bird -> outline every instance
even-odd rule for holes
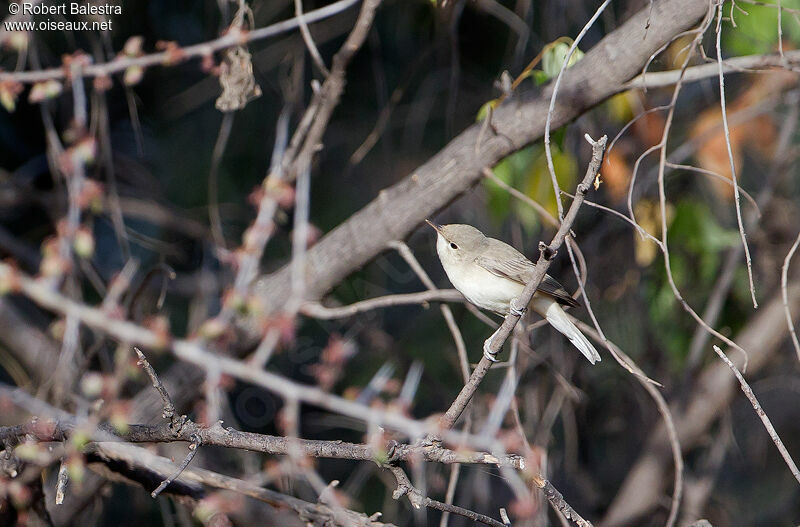
[[[455,288],[462,293],[467,300],[478,307],[504,316],[512,312],[521,316],[527,308],[516,307],[516,300],[532,277],[536,265],[513,247],[500,240],[489,237],[473,226],[464,224],[439,225],[429,220],[425,220],[437,233],[436,250],[447,277]],[[592,364],[601,361],[600,355],[588,339],[573,323],[565,312],[564,307],[579,307],[580,303],[570,296],[561,284],[546,273],[529,305],[558,331],[567,337],[570,341]],[[495,352],[490,349],[491,337],[484,343],[484,356],[491,361],[496,362]]]

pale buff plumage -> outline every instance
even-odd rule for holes
[[[520,295],[533,274],[536,265],[511,246],[499,240],[487,237],[479,230],[469,225],[455,224],[441,226],[428,222],[437,232],[437,252],[447,275],[453,285],[472,303],[478,307],[503,315],[509,314],[513,300]],[[558,331],[566,336],[579,351],[593,364],[601,360],[600,355],[591,343],[570,320],[562,306],[575,306],[579,305],[556,280],[546,274],[532,299],[530,306]]]

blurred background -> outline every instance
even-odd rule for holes
[[[207,317],[217,314],[234,273],[225,261],[255,217],[252,195],[268,174],[279,114],[287,110],[293,131],[312,93],[312,81],[322,79],[297,31],[249,43],[254,77],[262,93],[239,111],[225,114],[215,107],[220,81],[199,59],[148,69],[127,86],[117,74],[109,86],[87,85],[90,130],[99,138],[96,155],[85,176],[101,185],[103,198],[82,220],[95,246],[78,261],[70,288],[88,304],[101,302],[106,286],[130,258],[138,261],[130,316],[136,321],[164,315],[174,335],[192,335]],[[747,375],[756,394],[791,453],[800,457],[800,366],[780,306],[782,265],[800,229],[797,74],[788,69],[728,74],[725,81],[730,134],[753,267],[759,310],[753,310],[730,182],[731,170],[722,127],[717,76],[682,86],[666,149],[675,165],[692,165],[721,177],[670,167],[666,177],[668,237],[674,280],[684,299],[716,329],[737,341],[746,331],[754,353]],[[503,71],[515,78],[551,41],[577,35],[599,3],[573,0],[452,0],[441,6],[429,0],[386,0],[366,41],[347,69],[347,84],[311,168],[311,244],[420,165],[478,118],[485,104],[501,95]],[[573,229],[587,265],[586,293],[603,332],[657,382],[681,425],[687,483],[681,523],[705,517],[716,527],[794,525],[800,522],[800,490],[745,397],[725,384],[725,396],[710,379],[720,364],[708,337],[674,297],[658,247],[607,211],[584,205]],[[654,403],[632,376],[601,349],[604,361],[590,368],[562,336],[546,326],[532,330],[519,354],[517,399],[523,431],[545,474],[584,518],[607,518],[605,525],[662,525],[667,515],[672,484],[672,463]],[[437,308],[405,305],[334,321],[299,317],[290,323],[268,369],[355,399],[382,368],[383,386],[363,397],[377,405],[394,402],[409,371],[421,367],[421,380],[407,411],[420,418],[445,410],[463,384],[454,342]],[[64,183],[47,160],[48,128],[67,142],[74,102],[68,86],[32,103],[28,87],[10,104],[11,83],[2,83],[0,119],[0,255],[31,275],[39,273],[58,223],[68,211]],[[634,192],[628,192],[637,159],[663,136],[667,111],[642,112],[669,104],[674,87],[624,91],[553,134],[553,159],[561,188],[573,192],[590,157],[583,134],[615,139],[601,171],[603,183],[588,199],[626,215],[630,205],[640,225],[660,238],[656,154],[640,160]],[[172,41],[181,47],[214,39],[231,24],[237,5],[223,0],[122,1],[111,32],[33,32],[21,43],[5,32],[0,64],[5,71],[59,67],[64,56],[82,50],[98,63],[111,60],[137,35],[146,54]],[[468,223],[536,258],[538,240],[551,240],[554,230],[543,214],[487,178],[434,217],[440,223]],[[93,492],[53,512],[56,525],[187,525],[193,522],[180,501],[153,500],[138,488],[102,481]],[[325,480],[338,479],[350,506],[400,525],[439,524],[440,512],[413,514],[406,501],[392,501],[393,482],[375,464],[320,459],[317,467]],[[48,398],[47,380],[14,344],[13,332],[29,331],[57,343],[64,322],[22,298],[5,298],[0,378]],[[425,288],[400,255],[387,252],[343,281],[324,303],[343,304],[387,294],[421,291]],[[778,49],[777,8],[740,0],[723,8],[735,18],[722,26],[723,57],[771,53]],[[281,400],[263,390],[228,379],[223,384],[222,417],[230,427],[267,434],[281,433]],[[541,141],[521,149],[494,168],[494,175],[555,215],[556,204]],[[481,466],[463,466],[453,502],[489,515],[514,499],[499,471]],[[662,497],[644,514],[614,516],[626,477],[647,458],[661,465]],[[306,438],[364,441],[363,424],[304,406],[299,433]],[[357,6],[310,26],[311,33],[326,64],[340,47],[357,17]],[[205,447],[198,457],[204,466],[247,474],[267,473],[274,459]],[[291,251],[292,207],[281,208],[261,265],[266,273],[287,264]],[[81,343],[80,375],[109,375],[118,359],[114,345],[87,334]],[[648,3],[643,0],[614,1],[579,45],[584,52]],[[451,288],[436,257],[434,232],[422,227],[406,241],[438,287]],[[461,303],[451,306],[473,362],[491,329]],[[252,27],[258,28],[295,16],[292,1],[252,0]],[[500,368],[490,373],[471,406],[475,423],[484,419],[505,376]],[[800,45],[800,1],[783,0],[782,50]],[[559,71],[553,47],[517,90],[535,90]],[[691,39],[681,37],[650,64],[651,71],[679,68]],[[558,524],[540,498],[532,510],[510,508],[522,525]],[[427,493],[443,499],[450,468],[428,466]],[[572,292],[578,284],[565,250],[549,269]],[[200,422],[209,417],[202,388],[182,410]],[[310,486],[279,478],[270,485],[315,502]],[[148,383],[133,367],[120,396],[131,397]],[[124,219],[123,236],[115,226],[107,199],[114,192]],[[257,516],[244,507],[232,516],[240,525],[255,524]],[[707,56],[715,57],[713,26],[701,43]],[[153,359],[157,371],[166,371],[174,360],[166,353]],[[19,424],[23,414],[14,411],[0,418],[2,425]],[[800,279],[796,264],[787,270],[790,286]],[[326,5],[324,1],[304,1],[306,12]],[[572,313],[591,324],[584,307]],[[468,525],[464,518],[450,517],[449,525]]]

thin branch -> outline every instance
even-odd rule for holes
[[[650,383],[649,379],[633,360],[620,348],[604,336],[601,332],[579,320],[573,320],[580,329],[598,342],[605,345],[620,364],[631,372],[655,403],[658,411],[663,421],[673,460],[674,469],[673,484],[673,493],[670,510],[666,525],[671,527],[675,523],[680,505],[684,487],[684,465],[679,437],[671,410],[664,397],[654,385]]]
[[[216,51],[275,36],[299,28],[302,21],[295,17],[261,28],[249,32],[233,31],[213,40],[180,48],[180,55],[183,60],[207,56]],[[131,67],[139,67],[144,68],[175,63],[170,51],[165,51],[137,57],[122,57],[105,63],[89,65],[81,69],[79,74],[85,77],[104,77],[119,73]],[[45,81],[66,79],[68,72],[63,68],[59,67],[32,71],[0,72],[0,81],[13,81],[23,83],[33,83]],[[340,0],[322,8],[304,14],[303,21],[307,24],[315,23],[340,13],[357,4],[359,0]]]
[[[152,385],[156,390],[161,398],[163,403],[162,418],[170,420],[170,429],[176,434],[180,433],[182,427],[187,421],[186,416],[178,414],[172,401],[166,389],[158,377],[154,369],[150,364],[141,350],[136,347],[133,347],[139,358],[137,362],[144,369],[151,381]]]
[[[784,51],[785,60],[778,54],[750,55],[730,58],[722,61],[723,73],[731,73],[752,72],[753,70],[762,69],[766,70],[772,67],[785,67],[800,64],[800,50]],[[649,73],[637,76],[624,84],[624,89],[644,89],[670,86],[678,83],[681,78],[681,69]],[[688,67],[682,77],[682,82],[694,82],[719,75],[719,62],[711,63]]]
[[[67,468],[66,458],[62,458],[59,468],[57,479],[55,501],[55,505],[62,505],[64,500],[66,487],[69,481],[69,474]]]
[[[164,479],[155,490],[151,492],[151,497],[155,498],[173,481],[178,478],[187,467],[194,457],[199,449],[201,442],[199,436],[195,435],[193,440],[189,448],[187,455],[182,462],[171,475]]]
[[[775,430],[770,420],[759,403],[752,390],[742,375],[736,367],[718,346],[714,345],[713,348],[716,353],[727,365],[733,372],[739,382],[742,390],[751,403],[756,413],[761,420],[764,426],[796,480],[800,483],[800,471]]]
[[[735,207],[738,227],[745,255],[751,296],[754,308],[757,309],[758,305],[755,294],[755,288],[752,267],[752,262],[744,228],[741,209],[741,202],[735,164],[733,155],[727,116],[723,69],[722,62],[721,38],[722,14],[722,3],[720,2],[717,9],[716,44],[719,83],[721,112],[727,151],[733,184]]]
[[[563,218],[563,206],[560,194],[560,190],[555,172],[550,144],[550,136],[551,124],[556,100],[563,75],[566,70],[571,59],[580,42],[591,27],[600,16],[605,9],[611,2],[611,0],[605,0],[590,19],[584,26],[570,47],[568,52],[565,56],[557,77],[554,83],[546,120],[544,135],[544,144],[548,170],[550,174],[556,201],[559,219]]]
[[[442,303],[440,309],[455,343],[462,375],[465,382],[468,380],[470,372],[469,363],[465,344],[462,333],[459,329],[449,305]],[[401,241],[389,243],[392,248],[398,251],[403,258],[428,289],[430,291],[436,290],[436,286],[420,264],[407,244]]]
[[[563,496],[552,484],[549,480],[542,478],[534,478],[534,482],[542,491],[550,504],[565,517],[572,520],[580,527],[592,527],[591,523],[583,518],[564,500]]]
[[[558,220],[543,206],[515,188],[511,186],[495,175],[493,171],[487,168],[481,171],[484,177],[491,180],[496,184],[508,192],[514,197],[530,205],[539,215],[544,221],[553,226],[558,226]]]
[[[303,11],[302,0],[294,0],[295,10],[295,15],[299,23],[299,28],[303,39],[315,65],[318,67],[325,77],[329,76],[330,72],[326,66],[315,43],[314,42],[304,18]]]
[[[301,384],[269,371],[256,369],[244,362],[206,350],[199,340],[172,339],[168,336],[124,320],[119,320],[100,310],[69,299],[44,283],[33,279],[5,263],[0,263],[0,283],[5,281],[15,290],[23,293],[40,306],[59,313],[73,316],[88,326],[112,336],[122,342],[157,349],[171,349],[178,359],[196,365],[205,370],[226,374],[263,387],[286,398],[295,398],[299,401],[321,407],[333,412],[367,422],[397,430],[410,437],[421,437],[427,434],[442,434],[444,439],[460,443],[459,434],[452,432],[443,432],[434,422],[424,422],[407,417],[401,413],[362,405],[313,386]],[[490,444],[483,438],[471,436],[466,440],[473,446],[485,447]]]
[[[354,26],[340,50],[334,55],[332,68],[322,85],[317,89],[288,145],[285,144],[287,126],[290,115],[289,108],[285,108],[279,120],[279,129],[276,135],[276,147],[270,172],[263,184],[264,193],[259,203],[257,217],[244,239],[242,255],[234,286],[238,299],[243,301],[248,295],[249,287],[256,276],[261,257],[274,229],[272,219],[277,209],[278,197],[283,186],[297,177],[301,170],[310,170],[313,155],[317,151],[333,111],[337,105],[344,89],[346,68],[355,53],[363,45],[381,0],[365,0]],[[309,22],[311,13],[303,17]],[[232,316],[230,309],[225,314]]]
[[[473,521],[496,527],[505,527],[503,523],[492,518],[461,507],[444,503],[430,498],[414,487],[402,468],[395,466],[388,466],[388,468],[396,478],[397,482],[397,487],[392,496],[394,499],[398,499],[405,495],[408,497],[410,503],[416,510],[425,507],[462,516]]]
[[[748,353],[743,348],[715,329],[699,316],[683,297],[675,281],[672,271],[669,253],[665,180],[666,158],[667,143],[675,112],[677,99],[683,84],[682,80],[679,80],[673,91],[661,139],[659,143],[646,152],[659,151],[658,175],[657,180],[658,184],[659,206],[661,229],[661,249],[668,283],[676,299],[684,310],[702,327],[708,332],[742,353],[747,362]],[[705,18],[694,31],[695,35],[691,45],[693,51],[699,45],[703,34],[713,21],[714,5],[709,2]],[[634,178],[632,177],[628,197],[628,205],[632,220],[635,221],[631,204],[631,200]],[[692,54],[687,52],[681,71],[685,71],[691,58]]]
[[[336,307],[327,307],[315,302],[310,302],[302,305],[299,312],[306,316],[319,319],[334,319],[351,317],[357,314],[372,310],[402,305],[417,304],[426,305],[430,302],[464,302],[465,300],[461,293],[453,289],[436,289],[415,293],[395,294],[378,297],[361,301],[348,305]]]
[[[781,288],[783,304],[790,335],[795,349],[800,360],[800,343],[797,336],[789,306],[788,291],[787,282],[788,284],[788,271],[791,260],[800,243],[800,233],[786,256],[782,267],[781,280]]]
[[[499,132],[485,139],[477,156],[474,147],[484,123],[477,123],[451,140],[449,144],[394,185],[381,191],[378,196],[318,241],[308,253],[306,301],[318,300],[352,272],[385,250],[386,240],[404,238],[420,226],[426,217],[430,217],[472,186],[482,177],[481,170],[494,165],[508,154],[542,137],[552,86],[545,86],[541,92],[524,94],[513,104],[504,104],[495,109],[493,122]],[[665,0],[654,4],[652,16],[660,21],[645,30],[649,9],[642,9],[590,50],[564,74],[561,91],[572,96],[557,99],[552,127],[560,127],[618,91],[623,83],[641,70],[641,65],[652,52],[677,33],[694,24],[707,10],[707,4],[693,0]],[[288,295],[290,270],[286,266],[258,279],[253,289],[268,313],[278,311],[283,304],[278,301]],[[259,325],[247,323],[242,329],[249,339],[259,338]],[[621,55],[616,51],[623,47],[627,53]]]

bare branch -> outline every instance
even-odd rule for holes
[[[388,466],[389,469],[395,477],[397,481],[397,488],[392,495],[393,499],[398,499],[405,495],[414,508],[418,509],[425,507],[459,515],[474,521],[495,527],[505,527],[503,523],[492,518],[458,506],[448,504],[429,498],[413,486],[405,473],[400,467],[394,466]]]
[[[723,73],[731,73],[750,72],[762,70],[767,70],[772,67],[782,67],[800,64],[800,50],[784,51],[785,63],[779,54],[770,54],[733,57],[722,61]],[[676,84],[681,78],[681,69],[649,73],[634,78],[623,85],[627,89],[643,89],[663,87]],[[716,62],[688,67],[682,77],[682,82],[694,82],[719,75],[719,64]]]
[[[431,302],[464,302],[465,300],[461,293],[453,289],[436,289],[416,293],[396,294],[383,296],[357,302],[349,305],[336,307],[327,307],[317,303],[306,303],[300,308],[300,313],[313,318],[324,319],[333,319],[350,317],[354,315],[372,310],[400,305],[419,304],[424,306]]]
[[[800,471],[778,435],[771,422],[758,401],[749,385],[736,367],[718,346],[714,345],[713,348],[716,353],[727,365],[733,372],[740,384],[742,390],[751,403],[756,413],[761,420],[764,426],[796,480],[800,483]]]
[[[384,460],[394,463],[419,459],[428,462],[447,464],[480,464],[506,466],[518,470],[526,469],[524,459],[517,455],[497,456],[487,452],[473,451],[466,448],[452,450],[435,443],[425,445],[400,443],[391,440],[384,445],[359,444],[335,440],[331,441],[291,438],[238,431],[230,427],[224,429],[219,421],[209,427],[202,427],[188,420],[177,433],[167,424],[156,425],[128,424],[123,432],[106,425],[100,425],[92,440],[105,441],[119,440],[136,443],[151,443],[194,442],[198,439],[202,444],[276,455],[289,455],[292,449],[302,455],[310,457],[380,462]],[[0,383],[0,395],[4,396],[31,412],[57,421],[43,426],[41,420],[19,425],[0,428],[0,441],[11,440],[20,441],[28,437],[41,441],[62,441],[69,437],[73,430],[82,421],[71,415],[56,409],[18,389]]]
[[[173,481],[178,478],[187,467],[192,460],[199,449],[201,442],[199,436],[194,435],[186,457],[173,473],[163,480],[155,490],[151,492],[151,497],[155,498]]]
[[[186,416],[177,414],[175,407],[170,396],[158,377],[154,369],[147,360],[143,352],[136,347],[133,347],[139,358],[137,364],[143,368],[151,380],[153,386],[156,390],[161,398],[163,403],[162,417],[170,420],[170,427],[176,434],[180,433],[181,428],[186,422]]]
[[[799,234],[786,256],[782,267],[781,280],[781,291],[785,314],[788,327],[792,342],[799,360],[800,358],[800,346],[792,318],[791,311],[789,307],[788,289],[787,285],[788,281],[788,271],[791,260],[794,254],[800,245],[800,234]]]
[[[747,243],[742,217],[739,188],[734,161],[727,116],[722,59],[721,41],[722,13],[722,3],[719,3],[717,10],[716,45],[720,98],[720,103],[724,132],[733,185],[735,207],[738,227],[744,250],[747,268],[752,302],[754,308],[758,308],[758,303],[755,294],[755,288],[752,269],[752,263],[748,244]]]

